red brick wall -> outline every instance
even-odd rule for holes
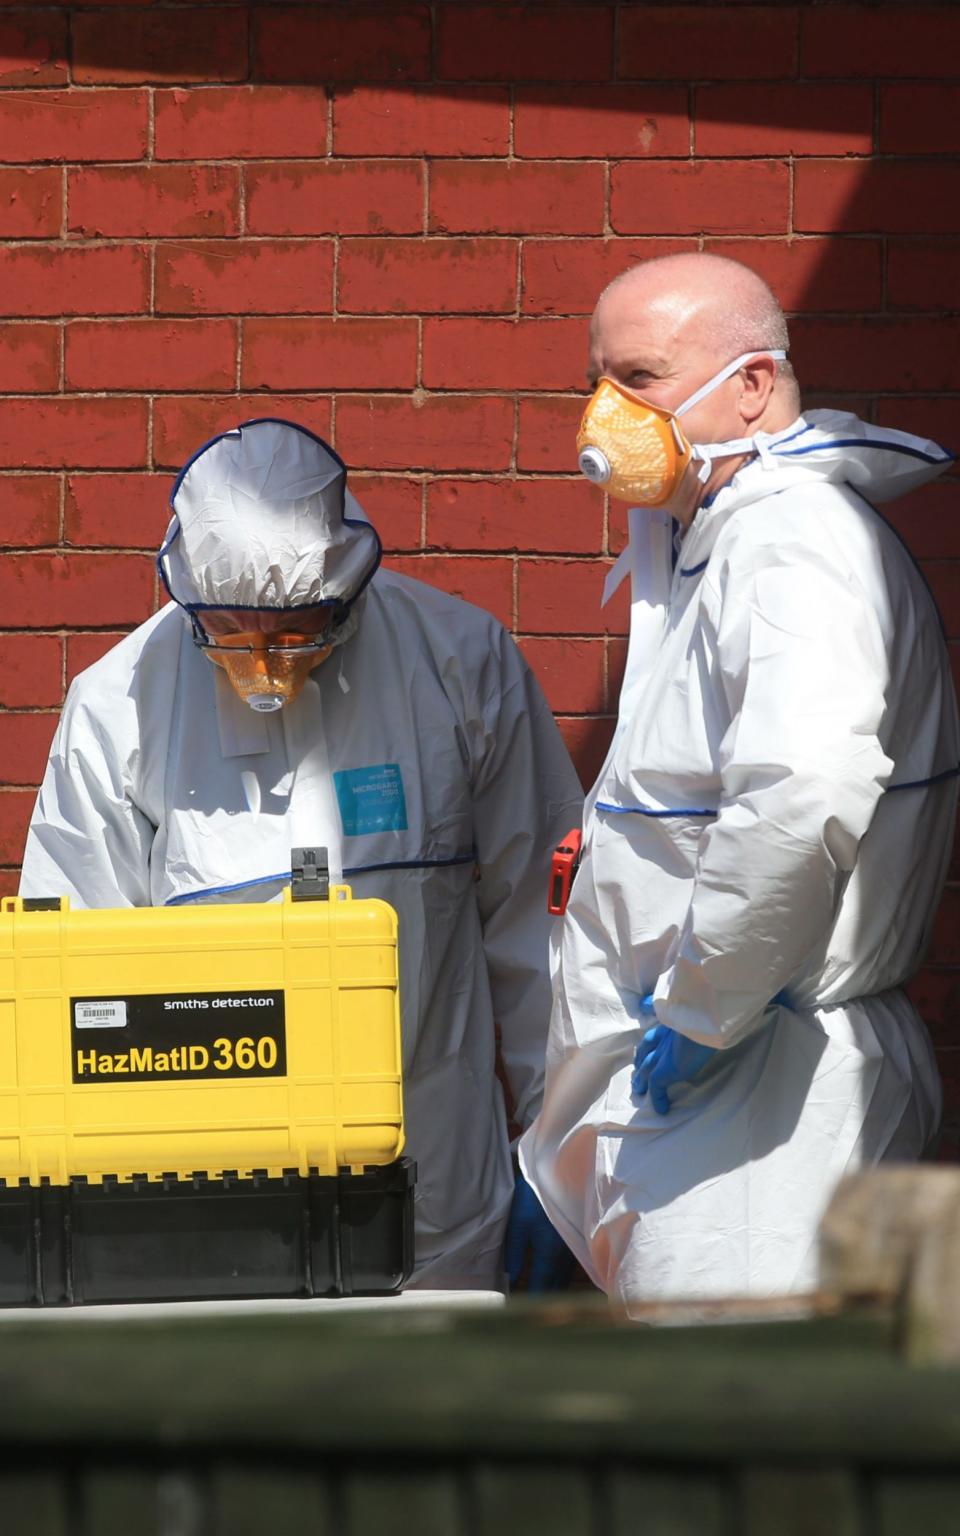
[[[631,261],[656,252],[703,247],[746,259],[771,280],[793,320],[794,359],[811,403],[843,402],[877,420],[960,442],[956,405],[960,382],[960,9],[956,5],[566,3],[194,3],[0,3],[0,535],[5,545],[0,624],[0,865],[11,889],[28,814],[66,682],[158,601],[151,558],[165,523],[170,471],[209,434],[253,413],[288,414],[328,436],[347,460],[396,565],[489,607],[513,629],[544,684],[585,775],[604,750],[624,652],[625,597],[600,614],[601,579],[623,536],[624,516],[574,475],[588,313],[601,285]],[[960,535],[954,486],[919,494],[895,514],[938,595],[950,635],[960,643]],[[960,937],[955,889],[944,904],[933,962],[917,987],[942,1044],[956,1125],[960,1118]]]

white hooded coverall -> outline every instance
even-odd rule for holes
[[[501,1244],[514,1184],[501,1088],[495,1074],[495,1020],[519,1124],[528,1125],[539,1105],[549,1007],[547,885],[551,848],[580,817],[582,798],[569,758],[539,688],[508,635],[489,614],[416,581],[379,569],[379,540],[348,490],[340,461],[318,440],[287,423],[256,422],[209,443],[179,477],[161,563],[174,595],[197,607],[293,608],[351,595],[376,571],[344,627],[349,637],[314,671],[297,697],[275,714],[254,714],[192,640],[190,621],[171,602],[75,681],[67,699],[29,831],[21,887],[24,896],[67,893],[82,908],[278,899],[288,880],[292,846],[326,845],[333,878],[347,880],[357,897],[385,898],[398,911],[407,1153],[417,1161],[415,1285],[488,1288],[500,1283]]]
[[[884,1157],[919,1157],[938,1128],[941,1090],[927,1031],[903,991],[928,938],[951,852],[960,740],[946,649],[932,596],[903,544],[869,503],[900,495],[940,473],[951,457],[931,442],[869,426],[844,412],[812,412],[781,433],[756,439],[758,453],[698,512],[672,568],[669,526],[662,514],[631,513],[633,592],[630,647],[615,740],[586,808],[583,862],[554,935],[554,997],[543,1111],[521,1144],[521,1163],[552,1221],[599,1286],[622,1301],[786,1293],[814,1283],[817,1221],[840,1175]],[[692,1082],[675,1086],[666,1118],[630,1092],[635,1049],[651,1020],[638,1018],[639,1001],[652,992],[658,1022],[718,1051]]]

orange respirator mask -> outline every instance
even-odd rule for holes
[[[656,405],[606,376],[601,377],[583,415],[576,440],[580,471],[593,483],[606,489],[612,497],[646,508],[668,507],[675,497],[691,461],[700,461],[700,479],[707,480],[713,459],[751,451],[755,445],[750,437],[713,444],[691,444],[682,432],[678,420],[746,363],[761,354],[780,361],[787,356],[784,350],[761,350],[744,353],[726,366],[672,412]]]
[[[313,669],[328,657],[334,646],[327,638],[314,639],[298,634],[265,634],[249,632],[211,638],[195,639],[210,659],[222,668],[237,695],[256,712],[273,712],[282,708],[298,694]]]

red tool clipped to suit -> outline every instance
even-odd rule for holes
[[[572,829],[557,846],[552,857],[547,906],[550,913],[562,916],[566,909],[573,881],[580,863],[582,839],[582,831],[578,827]]]

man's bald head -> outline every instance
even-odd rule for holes
[[[682,368],[684,374],[700,374],[700,383],[737,357],[750,352],[789,350],[787,323],[773,291],[754,271],[740,262],[707,253],[691,252],[650,259],[623,272],[602,291],[591,322],[591,375],[606,373],[644,393],[644,375],[665,379]],[[791,420],[799,411],[799,394],[791,365],[787,360],[776,365],[776,414]],[[664,367],[639,368],[634,379],[627,372],[639,355]]]
[[[688,253],[652,259],[626,271],[603,291],[590,324],[590,382],[603,375],[630,389],[655,406],[673,412],[738,358],[748,359],[683,416],[683,430],[691,443],[719,444],[779,431],[793,423],[799,413],[799,396],[791,365],[771,358],[768,353],[788,349],[786,321],[773,292],[757,274],[739,262],[705,253]],[[739,459],[731,455],[718,458],[706,488],[710,491],[734,473]]]
[[[679,338],[705,346],[729,359],[753,349],[788,350],[787,322],[772,290],[754,271],[736,260],[699,252],[654,258],[627,270],[608,285],[598,301],[596,315],[602,308],[641,307],[649,314],[658,314]]]

